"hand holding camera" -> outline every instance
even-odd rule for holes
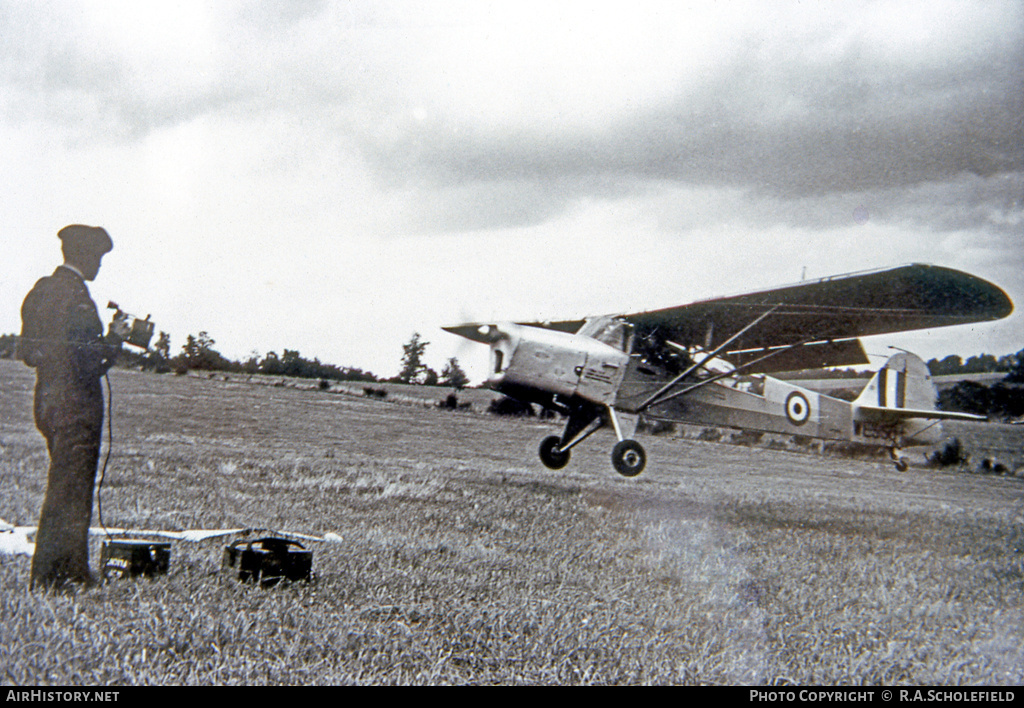
[[[115,313],[108,329],[108,339],[116,339],[119,343],[129,337],[131,330],[131,326],[129,322],[129,316],[118,309]]]
[[[149,320],[149,314],[144,320],[122,311],[116,303],[108,302],[107,308],[115,310],[109,329],[107,337],[109,342],[119,344],[123,342],[146,350],[153,335],[155,324]]]

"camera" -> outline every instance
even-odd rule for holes
[[[108,302],[107,308],[115,310],[110,326],[110,331],[120,336],[125,343],[147,350],[153,334],[155,325],[150,319],[150,314],[143,319],[122,311],[117,303]]]

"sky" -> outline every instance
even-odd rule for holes
[[[455,355],[476,381],[485,374],[486,349],[439,330],[464,321],[526,321],[641,311],[860,270],[923,262],[961,269],[995,282],[1024,307],[1024,6],[1016,0],[773,2],[586,2],[186,1],[180,2],[0,0],[0,240],[0,333],[18,333],[24,294],[61,261],[57,231],[70,222],[105,226],[115,244],[91,290],[105,320],[108,299],[135,315],[150,315],[178,353],[187,335],[207,331],[216,349],[236,360],[292,348],[307,358],[391,376],[399,372],[403,345],[416,331],[427,341],[426,362],[439,371]],[[1002,321],[864,340],[869,355],[884,355],[893,344],[929,357],[1012,353],[1024,348],[1024,314]]]

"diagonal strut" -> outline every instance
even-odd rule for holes
[[[685,378],[722,352],[737,339],[777,310],[781,305],[775,305],[769,310],[765,312],[724,342],[698,362],[692,365],[649,397],[637,408],[637,412],[642,412],[657,403],[664,402],[658,400]]]

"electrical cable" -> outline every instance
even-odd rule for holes
[[[104,480],[111,453],[112,445],[112,391],[108,373],[104,372],[104,376],[107,386],[107,430],[108,434],[107,447],[104,460],[97,483],[96,491],[97,499],[97,508],[99,523],[101,527],[107,535],[108,540],[112,539],[111,535],[104,522],[102,508],[102,487]]]
[[[96,500],[99,523],[109,541],[112,537],[104,521],[102,509],[102,488],[112,449],[112,389],[108,373],[104,372],[103,377],[106,382],[107,390],[106,415],[107,423],[107,447],[102,467],[96,482]],[[81,347],[93,347],[108,346],[104,343],[93,343],[69,342],[65,340],[57,340],[25,337],[21,336],[18,343],[26,341],[47,344],[66,344],[71,343]]]

